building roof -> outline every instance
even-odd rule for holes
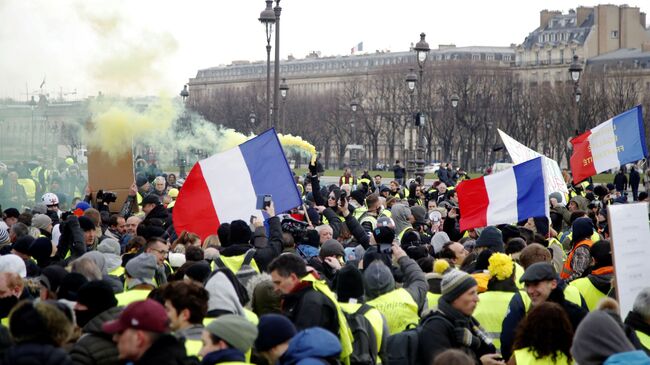
[[[572,43],[583,44],[588,36],[590,31],[594,24],[594,15],[593,10],[581,24],[576,25],[577,17],[575,11],[571,11],[567,14],[553,15],[544,27],[540,27],[536,29],[528,35],[520,46],[526,49],[530,49],[536,46],[541,48],[547,45],[554,46],[563,43]]]
[[[590,58],[587,62],[587,66],[606,65],[614,65],[623,66],[627,68],[633,67],[634,68],[641,68],[645,69],[650,68],[650,51],[643,52],[642,49],[636,48],[624,48],[618,50]]]

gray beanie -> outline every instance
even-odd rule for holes
[[[251,349],[258,335],[258,328],[243,316],[230,314],[220,316],[208,324],[205,328],[205,330],[222,340],[234,348],[244,353]]]
[[[445,274],[442,278],[441,283],[441,299],[445,300],[449,303],[451,303],[468,290],[477,285],[476,280],[469,274],[463,271],[454,269]]]
[[[52,224],[52,219],[48,216],[44,214],[37,214],[33,216],[32,221],[32,226],[39,229],[45,229],[50,225]]]
[[[433,248],[435,254],[438,254],[442,249],[445,243],[450,242],[450,238],[446,232],[436,232],[432,239],[431,240],[431,244]]]
[[[395,282],[390,268],[380,261],[373,261],[366,269],[364,273],[366,296],[368,299],[372,299],[395,289]]]

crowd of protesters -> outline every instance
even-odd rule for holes
[[[650,364],[650,288],[643,289],[635,300],[633,311],[621,318],[617,302],[606,206],[626,203],[617,187],[585,183],[571,187],[569,196],[556,193],[549,195],[550,218],[531,218],[524,221],[459,231],[460,212],[455,186],[468,175],[444,163],[434,181],[406,180],[399,161],[394,170],[397,179],[385,185],[381,176],[355,175],[348,169],[336,185],[321,184],[322,169],[312,164],[305,176],[295,178],[305,204],[285,214],[276,214],[273,202],[264,209],[268,220],[222,222],[215,234],[202,238],[191,232],[175,232],[172,212],[183,181],[152,166],[141,167],[125,201],[119,202],[111,192],[92,192],[82,184],[73,191],[56,190],[59,174],[43,173],[39,199],[6,200],[16,188],[13,171],[3,174],[3,218],[0,227],[0,364],[416,364]],[[648,201],[646,192],[637,192],[635,200]]]

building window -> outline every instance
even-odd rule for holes
[[[552,53],[551,51],[547,51],[547,60],[548,64],[550,64],[552,59]]]
[[[472,54],[472,59],[473,61],[477,61],[480,60],[480,55],[478,54]]]
[[[535,54],[535,64],[539,64],[539,51],[536,51]]]
[[[618,30],[612,30],[610,33],[610,38],[613,39],[618,39],[619,35],[619,34]]]
[[[559,63],[563,63],[564,61],[564,50],[560,50],[559,53]]]
[[[494,55],[492,54],[487,54],[486,56],[486,60],[489,61],[494,61]]]
[[[503,57],[503,61],[508,62],[512,61],[511,60],[511,56],[509,55],[504,55]]]

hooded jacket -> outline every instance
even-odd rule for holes
[[[318,326],[330,331],[333,334],[338,335],[339,331],[339,324],[337,307],[326,295],[314,289],[311,282],[307,281],[301,281],[290,293],[283,295],[281,305],[282,312],[292,321],[298,330],[301,330]]]
[[[138,361],[133,362],[134,365],[149,365],[153,364],[160,365],[181,365],[198,364],[198,359],[189,357],[186,354],[186,350],[182,342],[172,335],[168,334],[162,334],[142,356]]]
[[[342,350],[341,345],[338,338],[324,329],[317,327],[303,330],[296,334],[290,341],[286,352],[279,360],[279,365],[322,365],[326,359],[337,359]]]
[[[575,332],[574,339],[571,349],[571,353],[577,363],[581,365],[600,365],[612,355],[619,353],[633,351],[635,350],[632,344],[626,337],[621,323],[617,315],[601,310],[597,310],[588,314],[584,319]]]
[[[636,349],[642,350],[646,352],[646,354],[650,356],[650,348],[646,348],[643,346],[635,332],[635,331],[639,331],[645,334],[650,335],[650,325],[645,320],[642,315],[634,311],[630,311],[627,316],[624,323],[625,327],[625,331],[628,338],[632,343]]]
[[[208,280],[204,288],[209,292],[208,309],[208,317],[216,317],[222,314],[232,314],[244,316],[245,315],[244,310],[239,300],[237,293],[229,279],[223,272],[218,272]]]
[[[409,223],[409,218],[412,214],[410,210],[406,205],[400,204],[394,204],[391,210],[393,219],[395,223],[395,230],[396,236],[403,232],[407,228],[412,228],[410,221]]]
[[[70,357],[63,349],[46,344],[26,342],[11,347],[5,351],[4,356],[0,360],[0,364],[5,365],[71,365],[73,364]]]
[[[70,355],[74,364],[79,365],[109,365],[118,363],[118,351],[116,345],[112,340],[112,335],[106,334],[102,329],[102,324],[107,321],[116,319],[119,315],[122,309],[121,307],[113,307],[101,313],[88,322],[82,329],[83,333],[82,335],[72,348]]]

